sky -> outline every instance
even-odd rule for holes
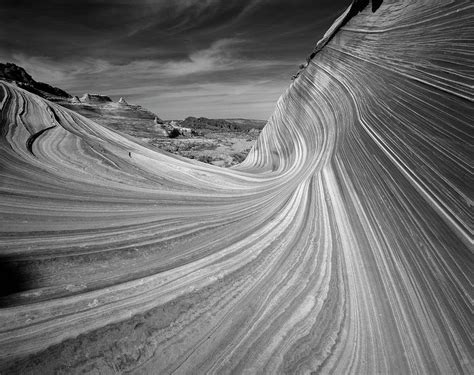
[[[79,96],[86,92],[108,95],[115,99],[123,97],[130,103],[139,104],[151,110],[164,119],[182,119],[188,116],[219,118],[250,118],[267,120],[273,111],[277,100],[291,82],[291,78],[335,19],[349,6],[351,0],[17,0],[1,0],[0,5],[0,62],[12,62],[25,68],[35,80],[51,84]]]

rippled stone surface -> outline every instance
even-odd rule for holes
[[[386,1],[365,7],[336,32],[284,94],[253,150],[241,165],[232,169],[222,169],[150,150],[65,109],[8,84],[0,83],[1,115],[1,213],[0,234],[2,271],[16,281],[0,300],[0,368],[10,372],[128,371],[142,373],[310,373],[472,373],[473,247],[472,189],[473,81],[473,4],[469,1]]]

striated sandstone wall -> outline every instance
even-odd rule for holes
[[[473,57],[474,7],[470,1],[385,1],[374,12],[370,5],[347,21],[329,40],[279,100],[275,111],[247,159],[234,169],[222,169],[145,148],[74,113],[6,83],[0,83],[1,212],[0,239],[2,264],[19,282],[0,299],[0,368],[13,372],[83,371],[157,373],[345,373],[368,374],[402,373],[449,374],[474,372],[472,340],[473,225],[472,214]]]

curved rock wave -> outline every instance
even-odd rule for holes
[[[472,185],[473,85],[473,6],[470,1],[391,1],[369,7],[355,1],[344,20],[339,19],[305,69],[279,100],[274,113],[245,161],[233,169],[222,169],[144,147],[77,114],[4,82],[0,83],[1,264],[14,283],[0,298],[0,369],[14,371],[127,371],[147,373],[299,372],[368,373],[472,373],[473,250]]]

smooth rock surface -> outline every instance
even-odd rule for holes
[[[77,114],[9,84],[0,82],[0,175],[1,209],[0,238],[2,267],[18,282],[2,296],[0,312],[0,368],[6,373],[98,372],[171,373],[233,373],[473,374],[473,219],[472,215],[473,57],[474,14],[472,1],[384,1],[376,7],[356,5],[363,10],[339,26],[279,100],[275,111],[245,162],[231,169],[224,169],[147,149]]]

